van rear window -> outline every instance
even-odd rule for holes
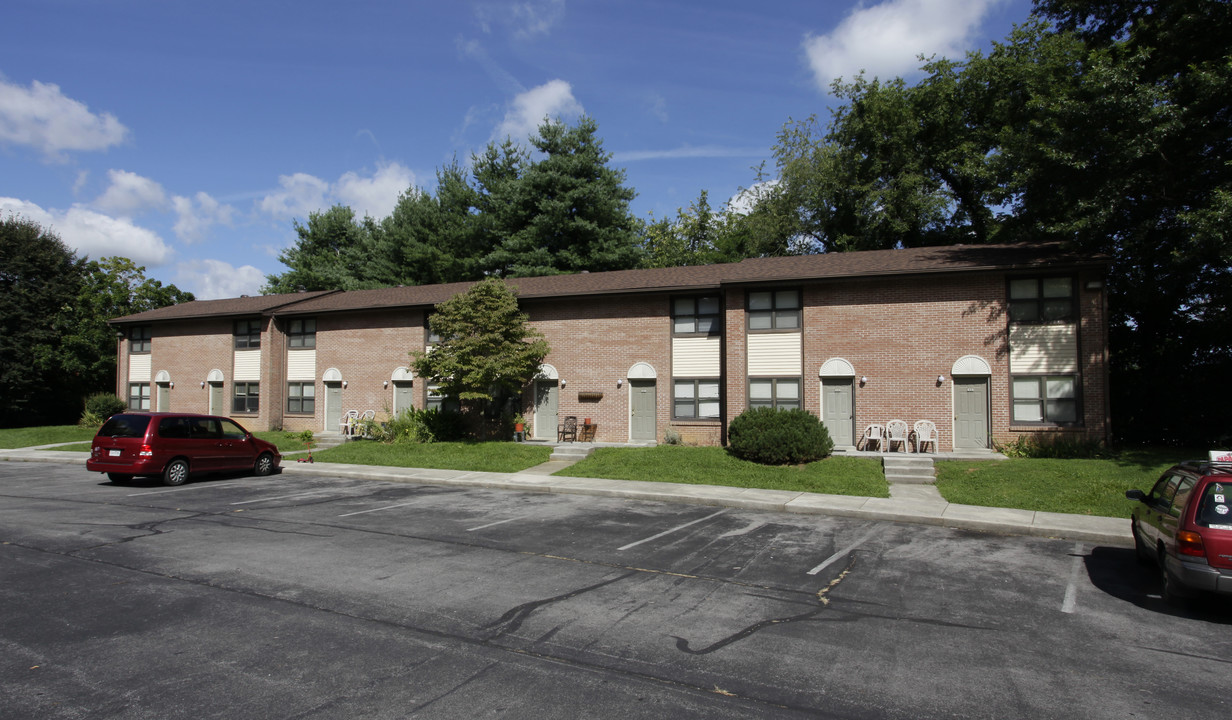
[[[1197,512],[1197,524],[1209,527],[1213,529],[1232,530],[1232,503],[1227,502],[1232,498],[1232,484],[1212,482],[1207,485]]]
[[[145,435],[152,417],[143,415],[122,415],[114,415],[106,421],[98,433],[99,437],[143,438]]]

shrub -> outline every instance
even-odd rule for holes
[[[996,449],[1007,457],[1020,458],[1083,459],[1097,459],[1109,457],[1109,449],[1100,442],[1083,438],[1068,437],[1061,435],[1051,435],[1033,436],[1019,435],[1010,443],[997,445]]]
[[[408,409],[391,418],[384,426],[374,423],[365,428],[367,436],[388,443],[425,443],[454,441],[463,439],[466,435],[466,418],[460,413],[433,409]]]
[[[682,445],[682,438],[680,433],[673,427],[670,426],[666,428],[664,435],[664,444],[669,445]]]
[[[85,429],[97,429],[110,416],[127,409],[127,403],[119,397],[110,393],[95,393],[86,398],[83,412],[78,422],[78,426]]]
[[[744,411],[730,423],[728,435],[729,452],[739,458],[767,465],[801,464],[819,460],[831,454],[834,444],[823,424],[812,414],[802,409],[780,410],[769,408],[757,408]]]

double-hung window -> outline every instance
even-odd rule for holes
[[[255,382],[236,382],[234,385],[233,404],[233,413],[256,414],[259,410],[259,383]]]
[[[1058,375],[1054,376],[1016,376],[1012,379],[1013,397],[1013,420],[1017,423],[1070,424],[1078,422],[1077,379],[1071,375]]]
[[[253,349],[260,349],[261,331],[262,324],[260,320],[240,320],[235,322],[234,327],[234,349],[238,350]]]
[[[288,347],[294,349],[306,349],[315,348],[316,342],[315,338],[316,332],[315,318],[290,320],[288,328]]]
[[[797,330],[801,329],[801,295],[799,290],[778,290],[748,292],[748,329],[752,331]]]
[[[695,419],[717,419],[720,415],[720,381],[716,379],[675,379],[673,383],[673,418],[687,420]]]
[[[129,349],[130,353],[147,353],[151,352],[151,344],[152,331],[150,326],[137,326],[131,328],[129,332]]]
[[[689,334],[717,334],[721,326],[720,319],[721,306],[719,296],[710,296],[674,298],[672,307],[673,315],[673,333],[678,335]]]
[[[128,406],[130,410],[147,411],[151,409],[151,389],[149,383],[129,383],[129,389]]]
[[[797,409],[801,407],[800,400],[800,378],[754,378],[749,380],[749,408],[769,407],[777,409]]]
[[[311,381],[306,382],[288,382],[287,409],[288,414],[315,414],[315,384]]]
[[[1074,322],[1074,282],[1071,276],[1054,276],[1050,277],[1017,278],[1009,280],[1009,309],[1010,321],[1014,323],[1037,324]]]

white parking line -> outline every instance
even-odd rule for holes
[[[833,554],[819,565],[808,571],[806,574],[811,575],[815,575],[828,566],[845,556],[868,540],[880,531],[880,528],[873,528],[854,542],[841,550]]]
[[[367,510],[354,512],[340,515],[336,517],[345,517],[391,509],[415,504],[419,501],[412,501],[414,502],[409,502],[375,508]]]
[[[239,505],[293,498],[324,494],[328,494],[332,490],[319,490],[317,491],[303,492],[280,496],[269,497],[230,503],[232,505]]]
[[[1076,606],[1076,597],[1078,581],[1080,577],[1085,558],[1083,553],[1084,545],[1080,542],[1075,544],[1073,553],[1074,557],[1071,565],[1071,569],[1061,610],[1064,613],[1071,613],[1075,612]]]
[[[230,483],[224,484],[209,483],[205,484],[197,484],[171,488],[169,489],[130,494],[126,497],[136,497],[140,496],[162,494],[198,489],[231,487],[239,483]]]
[[[504,520],[494,522],[479,526],[469,528],[465,531],[470,532],[484,529],[523,519],[529,516],[519,516],[521,517],[511,518]]]
[[[718,516],[724,514],[727,510],[722,510],[707,516],[684,524],[636,542],[628,544],[617,549],[618,551],[622,551],[644,543],[652,541],[679,531],[683,529]]]

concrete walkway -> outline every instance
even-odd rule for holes
[[[511,490],[526,492],[563,493],[836,516],[905,523],[912,523],[1005,534],[1055,538],[1132,547],[1129,522],[1125,519],[962,505],[946,502],[931,483],[890,483],[890,498],[872,498],[790,491],[587,478],[552,475],[577,461],[558,459],[516,473],[404,468],[327,463],[313,464],[295,462],[292,455],[284,459],[283,472],[288,475],[328,475],[350,478]],[[15,450],[0,450],[0,461],[63,463],[85,465],[86,453],[27,448]]]

